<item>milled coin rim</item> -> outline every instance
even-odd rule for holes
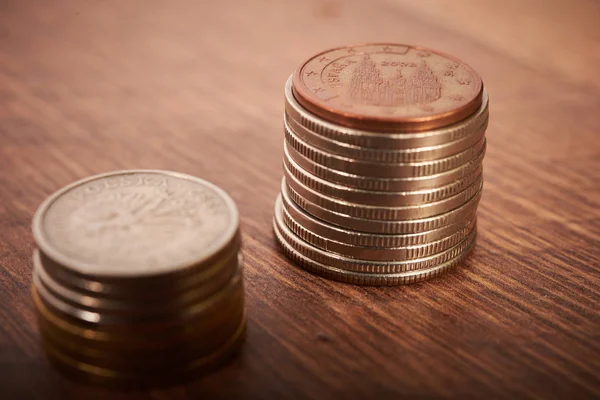
[[[386,261],[367,259],[359,259],[320,248],[312,244],[296,234],[286,225],[282,215],[281,202],[275,204],[274,220],[280,236],[296,251],[312,260],[328,266],[333,269],[338,269],[347,272],[362,274],[377,274],[388,275],[400,274],[429,269],[453,259],[464,250],[475,237],[477,229],[475,224],[466,237],[453,246],[445,250],[419,258],[393,261]]]
[[[364,273],[349,271],[334,267],[328,266],[312,259],[294,249],[291,245],[287,243],[278,230],[277,222],[274,217],[273,222],[273,229],[277,243],[281,246],[284,254],[289,260],[300,268],[306,271],[325,278],[349,284],[371,286],[395,286],[416,283],[434,278],[444,273],[461,262],[470,254],[476,243],[477,232],[476,230],[472,241],[454,258],[434,267],[420,270],[390,274]]]
[[[427,218],[442,214],[459,207],[473,197],[483,186],[483,174],[479,175],[469,186],[447,198],[430,202],[424,202],[399,206],[392,206],[374,205],[355,203],[344,199],[336,198],[313,189],[303,184],[284,167],[284,176],[287,186],[307,200],[329,211],[362,219],[390,221]]]
[[[480,190],[470,199],[458,207],[442,214],[426,218],[399,220],[370,220],[354,217],[329,210],[318,205],[306,199],[294,191],[287,184],[284,177],[281,184],[281,191],[287,191],[289,197],[302,209],[306,212],[324,221],[342,228],[358,231],[365,233],[388,234],[400,234],[419,233],[436,229],[456,222],[463,219],[467,215],[476,210],[482,195],[482,190]]]
[[[487,117],[482,121],[480,126],[475,126],[471,134],[462,137],[456,140],[430,146],[410,147],[399,149],[365,147],[347,143],[319,134],[299,123],[286,112],[284,112],[284,128],[290,130],[309,144],[313,146],[340,156],[367,162],[384,163],[396,163],[425,162],[447,157],[465,150],[479,141],[485,134],[489,122]]]
[[[481,166],[486,152],[486,147],[483,148],[479,154],[464,164],[456,168],[440,173],[428,176],[409,178],[376,178],[357,175],[325,167],[308,158],[300,153],[292,147],[284,140],[284,150],[294,162],[313,175],[337,185],[341,185],[349,188],[367,191],[384,192],[413,191],[425,191],[448,185],[457,180],[462,179]]]
[[[482,164],[477,165],[473,170],[461,178],[434,188],[397,191],[376,191],[350,187],[336,182],[332,182],[304,169],[290,154],[288,146],[284,144],[284,154],[283,161],[284,175],[288,173],[305,186],[326,196],[343,201],[370,206],[397,207],[419,205],[441,201],[457,194],[468,188],[471,184],[475,182],[482,173],[483,168]]]
[[[399,163],[382,163],[359,160],[339,155],[323,150],[308,143],[284,125],[284,135],[286,143],[304,156],[325,167],[352,174],[375,178],[412,178],[433,175],[455,169],[476,157],[486,146],[486,138],[484,134],[478,142],[462,151],[447,157],[428,161]]]
[[[447,225],[428,231],[414,233],[396,234],[387,234],[367,233],[341,227],[315,217],[304,210],[290,198],[289,194],[285,191],[281,191],[278,197],[282,200],[283,209],[296,221],[307,230],[313,232],[317,235],[333,241],[344,243],[354,246],[371,248],[404,247],[410,247],[421,246],[433,241],[441,239],[449,235],[453,232],[463,228],[476,218],[476,210],[462,219]]]
[[[165,274],[176,273],[200,264],[209,259],[228,245],[234,239],[239,226],[239,212],[234,201],[223,189],[208,181],[185,173],[153,169],[132,169],[115,171],[94,175],[71,183],[54,192],[41,203],[33,217],[32,224],[33,237],[39,248],[49,257],[66,268],[74,271],[84,276],[91,276],[101,278],[124,278],[153,277]],[[124,175],[135,175],[138,174],[153,174],[167,176],[190,181],[203,185],[215,191],[223,200],[227,207],[231,218],[231,223],[222,238],[205,251],[202,257],[173,263],[155,268],[149,273],[142,271],[130,271],[125,264],[119,273],[104,273],[99,269],[102,265],[80,261],[70,257],[52,246],[44,230],[44,218],[51,206],[61,197],[70,191],[80,186],[93,181],[109,177]]]
[[[277,200],[275,208],[281,210],[281,216],[284,223],[293,233],[306,242],[324,251],[336,254],[351,259],[355,259],[360,261],[379,262],[385,262],[408,261],[420,258],[425,258],[449,249],[457,245],[469,235],[476,223],[476,218],[472,219],[465,225],[444,237],[422,244],[410,246],[386,247],[372,247],[355,245],[328,238],[320,235],[307,228],[292,216],[288,211],[280,196]]]

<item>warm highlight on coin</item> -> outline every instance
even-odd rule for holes
[[[274,230],[276,238],[289,258],[308,270],[325,277],[355,284],[392,285],[411,283],[437,276],[463,261],[474,245],[476,234],[476,213],[483,186],[482,164],[486,146],[485,133],[488,122],[488,97],[481,79],[473,69],[451,56],[432,50],[414,46],[384,43],[341,47],[319,53],[301,64],[287,82],[285,89],[284,150],[282,192],[275,204]]]
[[[151,386],[174,383],[193,378],[217,368],[237,353],[245,337],[245,315],[238,211],[233,201],[223,190],[205,181],[185,174],[151,170],[131,170],[94,176],[69,185],[50,196],[39,208],[33,219],[33,234],[39,249],[34,251],[32,292],[44,348],[53,364],[69,375],[90,382],[121,386]]]
[[[312,57],[300,66],[293,75],[293,89],[296,100],[307,110],[331,122],[359,129],[401,132],[426,130],[454,123],[470,115],[478,109],[482,101],[483,86],[480,77],[467,65],[448,55],[420,47],[396,44],[367,44],[356,46],[346,46],[325,51]]]

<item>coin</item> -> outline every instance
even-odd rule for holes
[[[237,331],[219,348],[210,354],[196,359],[176,368],[159,369],[147,371],[130,372],[102,367],[80,361],[65,354],[52,345],[45,345],[44,349],[53,363],[63,371],[89,383],[96,383],[104,385],[127,386],[140,384],[146,386],[158,386],[167,385],[197,376],[202,373],[209,371],[229,361],[240,349],[245,339],[246,325],[244,317]]]
[[[310,214],[322,220],[341,227],[367,233],[388,234],[411,234],[430,231],[462,220],[476,210],[478,204],[481,196],[481,191],[477,192],[474,196],[459,207],[455,209],[440,215],[426,218],[407,220],[374,220],[358,218],[332,211],[315,204],[300,195],[287,185],[284,178],[282,182],[282,192],[285,191],[290,198],[304,210]]]
[[[375,206],[352,203],[344,200],[340,200],[330,197],[311,189],[304,185],[291,174],[288,170],[284,168],[284,174],[287,185],[296,193],[312,203],[332,212],[357,218],[372,220],[379,220],[394,221],[402,219],[414,219],[431,217],[437,215],[447,212],[456,208],[463,204],[480,191],[483,184],[483,179],[481,175],[470,185],[462,191],[450,197],[434,202],[403,206]]]
[[[429,268],[405,272],[391,273],[356,272],[330,266],[314,260],[298,251],[286,241],[287,238],[282,235],[279,229],[278,223],[274,219],[274,229],[276,238],[287,257],[291,259],[303,268],[308,271],[327,278],[347,283],[361,285],[398,285],[414,283],[433,278],[440,275],[464,260],[472,249],[475,243],[475,236],[465,246],[454,258],[450,259],[443,263]]]
[[[56,335],[56,331],[45,329],[41,330],[42,336],[46,343],[58,349],[65,354],[84,362],[103,367],[116,368],[123,371],[155,369],[159,368],[174,367],[212,352],[234,335],[245,316],[244,310],[242,309],[225,317],[219,324],[197,329],[198,334],[189,340],[166,346],[159,347],[150,351],[137,348],[135,352],[128,348],[106,347],[100,348],[92,347],[87,343]]]
[[[432,129],[459,121],[475,112],[481,106],[483,85],[479,75],[464,63],[451,56],[426,48],[398,44],[377,43],[340,47],[319,53],[302,63],[293,74],[293,86],[295,97],[304,108],[316,115],[340,125],[369,130],[404,131],[419,131]]]
[[[194,341],[215,327],[225,322],[227,318],[235,318],[245,312],[242,290],[238,290],[228,297],[224,297],[196,317],[187,319],[176,325],[159,323],[152,326],[145,326],[141,329],[127,329],[115,330],[110,327],[101,327],[78,320],[63,318],[60,312],[51,310],[42,300],[35,285],[32,289],[32,297],[35,305],[40,329],[63,343],[72,343],[84,346],[90,351],[96,350],[103,351],[119,351],[125,354],[137,354],[141,353],[166,350],[170,348],[187,342]]]
[[[99,296],[94,294],[83,293],[63,285],[51,277],[46,271],[41,260],[39,251],[35,250],[33,260],[34,270],[33,268],[34,281],[39,281],[41,286],[59,300],[93,311],[115,313],[122,315],[151,315],[155,317],[177,311],[190,304],[201,301],[209,297],[220,289],[227,285],[231,280],[241,264],[241,255],[235,253],[228,257],[223,263],[217,264],[217,268],[211,267],[204,271],[205,278],[200,284],[186,289],[176,296],[166,296],[160,291],[153,291],[154,297],[146,296],[139,298],[133,297],[129,299]]]
[[[470,174],[476,169],[481,169],[481,164],[485,154],[486,146],[473,159],[458,167],[442,173],[422,177],[400,178],[396,179],[392,178],[375,178],[355,175],[325,167],[309,159],[301,154],[284,142],[284,162],[290,159],[297,163],[300,167],[314,175],[335,184],[340,184],[349,188],[353,188],[378,192],[385,192],[412,191],[434,189],[452,184],[456,181],[464,178]]]
[[[121,315],[117,314],[101,313],[96,310],[86,308],[69,303],[58,297],[49,290],[40,279],[38,275],[34,272],[33,277],[33,281],[41,298],[48,308],[69,318],[98,326],[111,327],[115,329],[122,329],[141,330],[154,323],[159,322],[162,324],[176,324],[186,320],[207,311],[216,303],[220,300],[229,296],[241,285],[241,274],[238,274],[228,282],[226,286],[222,288],[216,293],[200,302],[194,303],[185,307],[180,307],[176,312],[170,313],[168,320],[163,314]]]
[[[384,234],[366,233],[358,231],[346,229],[333,225],[314,217],[303,210],[290,198],[288,192],[283,190],[278,198],[280,198],[283,206],[284,214],[288,214],[290,219],[292,219],[306,230],[326,239],[354,246],[363,247],[369,247],[381,249],[391,249],[401,247],[406,247],[419,246],[442,239],[449,236],[458,231],[470,226],[476,218],[474,214],[468,214],[462,219],[439,228],[419,233],[403,234]]]
[[[466,189],[478,179],[482,172],[482,165],[478,166],[462,179],[456,180],[447,185],[442,185],[432,189],[393,192],[366,190],[357,189],[330,182],[306,171],[291,158],[286,145],[284,147],[284,174],[292,176],[303,185],[316,192],[334,198],[354,203],[377,206],[407,206],[440,201],[457,194]]]
[[[448,157],[436,160],[430,161],[411,163],[379,163],[360,161],[339,156],[326,152],[308,144],[287,128],[285,130],[285,137],[287,144],[306,157],[325,167],[352,174],[372,177],[395,178],[417,177],[438,174],[458,167],[466,163],[472,159],[482,150],[485,145],[485,138],[480,139],[476,144],[461,152]]]
[[[284,119],[287,115],[289,120],[293,120],[320,136],[342,143],[367,148],[400,150],[440,145],[459,140],[470,135],[475,131],[487,125],[489,113],[488,108],[488,93],[483,89],[483,102],[479,109],[471,116],[450,126],[414,133],[394,133],[354,129],[338,125],[317,116],[304,109],[296,100],[293,93],[291,76],[285,86],[285,110]]]
[[[396,247],[376,248],[352,245],[326,238],[319,235],[306,228],[293,218],[283,205],[279,197],[276,204],[276,211],[279,207],[281,213],[281,217],[287,228],[304,241],[318,248],[338,255],[361,260],[378,261],[403,261],[426,257],[445,251],[458,244],[471,232],[476,220],[472,220],[462,228],[457,230],[445,237],[422,245],[406,247]]]
[[[292,232],[286,225],[283,219],[281,207],[281,202],[276,207],[275,224],[280,240],[284,240],[286,244],[290,246],[296,251],[313,260],[325,265],[347,271],[363,273],[391,274],[431,268],[454,258],[466,248],[474,239],[476,230],[472,229],[465,239],[449,249],[440,252],[426,257],[414,259],[398,261],[387,261],[367,260],[352,258],[333,253],[329,251],[325,251],[303,240]]]
[[[40,260],[46,270],[56,282],[68,288],[72,288],[86,294],[102,296],[109,296],[116,300],[147,299],[152,299],[158,291],[166,296],[177,297],[182,292],[209,280],[223,270],[232,255],[238,254],[241,243],[241,237],[238,231],[230,245],[214,256],[204,264],[199,264],[188,269],[184,272],[179,272],[173,276],[164,274],[153,278],[122,278],[86,277],[57,263],[42,252],[39,253]]]
[[[479,141],[484,135],[489,120],[485,119],[480,127],[476,127],[473,132],[469,135],[454,141],[434,146],[411,148],[401,149],[403,150],[373,148],[363,147],[344,143],[328,138],[310,130],[284,114],[284,125],[285,129],[290,130],[309,145],[313,146],[330,153],[344,157],[363,161],[367,161],[379,163],[397,163],[431,161],[453,155],[462,152]]]
[[[84,276],[103,278],[120,278],[135,277],[137,283],[145,278],[177,273],[206,262],[228,246],[235,238],[239,223],[237,210],[231,198],[221,189],[203,180],[184,174],[147,170],[131,170],[99,175],[84,179],[65,187],[48,198],[40,207],[34,217],[33,224],[34,237],[41,251],[58,263]]]

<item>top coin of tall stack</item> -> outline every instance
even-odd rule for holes
[[[459,60],[436,51],[413,46],[394,44],[369,44],[336,48],[317,54],[301,64],[285,86],[284,145],[284,175],[281,194],[275,204],[274,229],[276,237],[287,256],[306,269],[325,277],[350,283],[369,285],[396,285],[416,282],[436,276],[461,262],[474,246],[476,234],[476,212],[482,191],[482,163],[486,148],[485,133],[488,121],[488,96],[477,73]]]

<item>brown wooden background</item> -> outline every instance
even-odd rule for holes
[[[600,27],[600,2],[588,1],[401,1],[310,1],[4,0],[0,2],[0,399],[52,398],[110,399],[259,398],[353,399],[358,398],[590,398],[600,395]],[[280,187],[284,81],[301,60],[319,50],[337,45],[372,41],[393,41],[429,46],[458,56],[480,71],[492,99],[485,172],[486,184],[480,210],[480,234],[475,252],[455,273],[428,283],[398,288],[360,288],[323,280],[295,268],[277,251],[271,231],[272,205]],[[72,383],[50,369],[41,354],[29,293],[32,245],[30,216],[45,196],[72,181],[95,173],[128,168],[154,168],[180,171],[203,177],[225,188],[237,201],[244,221],[249,334],[243,355],[230,366],[195,383],[165,391],[117,394]]]

